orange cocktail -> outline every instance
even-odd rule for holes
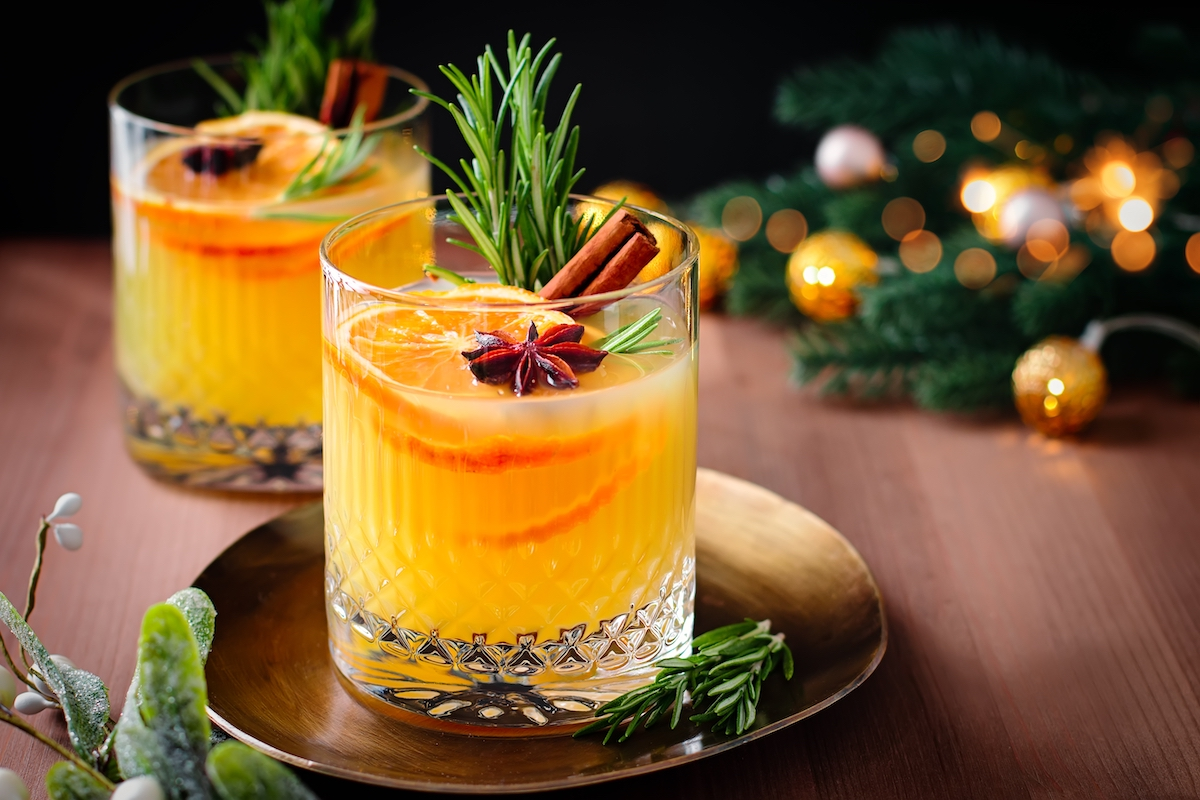
[[[646,681],[653,661],[689,648],[694,590],[694,502],[696,419],[694,239],[684,228],[654,219],[674,263],[664,276],[631,286],[603,308],[579,314],[568,302],[547,302],[519,288],[480,283],[447,290],[446,282],[390,291],[386,269],[406,270],[405,258],[440,264],[463,253],[440,246],[442,218],[428,200],[382,211],[332,232],[325,246],[325,489],[328,611],[332,651],[341,670],[357,687],[386,702],[438,718],[495,726],[538,726],[573,721],[623,689]],[[671,342],[649,355],[608,354],[569,391],[542,384],[518,397],[511,386],[479,381],[463,354],[478,348],[478,331],[522,341],[562,326],[582,325],[581,345],[600,344],[606,333],[657,310],[655,339]]]
[[[249,112],[233,117],[204,120],[213,114],[211,91],[189,66],[137,75],[116,88],[112,97],[116,363],[125,399],[126,441],[135,459],[155,474],[195,485],[258,489],[319,489],[321,484],[320,272],[317,251],[323,235],[340,221],[373,208],[429,194],[429,164],[412,149],[425,138],[419,119],[425,103],[406,94],[419,80],[393,69],[395,113],[364,128],[366,156],[342,181],[316,192],[297,191],[297,177],[347,136],[309,118],[277,112]],[[156,121],[171,113],[186,126]]]

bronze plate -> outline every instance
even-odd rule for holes
[[[741,737],[727,737],[684,721],[673,732],[664,723],[617,746],[602,746],[597,738],[574,740],[568,736],[487,738],[412,724],[367,710],[343,689],[328,652],[323,597],[323,517],[320,503],[297,509],[250,532],[211,563],[194,584],[208,593],[218,609],[215,644],[207,666],[210,717],[231,735],[286,763],[322,773],[390,787],[452,793],[540,791],[596,783],[661,769],[713,755],[788,726],[832,704],[859,685],[878,665],[886,645],[886,624],[878,587],[861,557],[841,535],[810,512],[758,486],[702,468],[697,475],[697,574],[696,629],[700,632],[747,617],[772,619],[774,629],[784,631],[796,656],[796,675],[790,683],[774,677],[766,684],[754,727]]]

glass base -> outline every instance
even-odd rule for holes
[[[473,634],[470,641],[440,637],[436,631],[422,633],[395,626],[367,611],[353,607],[344,594],[336,591],[328,604],[333,659],[345,680],[372,700],[435,720],[493,729],[541,729],[557,726],[575,726],[595,719],[595,710],[613,698],[651,682],[657,671],[653,664],[662,659],[690,655],[695,595],[694,571],[687,576],[644,607],[602,622],[590,632],[584,624],[561,631],[557,639],[538,642],[533,634],[518,636],[516,642],[488,643],[486,634]]]
[[[153,477],[187,486],[220,490],[260,492],[317,492],[323,488],[322,433],[320,424],[292,426],[234,424],[222,418],[207,420],[195,416],[185,406],[167,410],[152,399],[134,397],[122,384],[121,395],[126,445],[134,461]]]

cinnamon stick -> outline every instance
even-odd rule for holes
[[[634,234],[611,259],[591,283],[580,293],[580,297],[618,290],[626,287],[660,251],[651,238],[639,232]],[[606,303],[589,303],[572,308],[569,313],[576,318],[587,316],[605,307]]]
[[[387,82],[387,70],[378,64],[350,59],[336,59],[330,62],[319,117],[320,121],[335,128],[343,128],[349,125],[358,106],[365,106],[364,122],[369,122],[377,117],[382,108]]]
[[[634,215],[624,209],[620,209],[610,218],[557,274],[538,293],[544,299],[551,300],[575,296],[588,287],[611,259],[637,233],[647,238],[652,246],[655,242],[653,235]]]

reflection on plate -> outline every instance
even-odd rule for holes
[[[217,634],[207,668],[211,718],[233,736],[291,765],[335,776],[392,787],[452,793],[537,791],[596,783],[661,769],[705,757],[772,733],[826,707],[859,685],[877,666],[886,645],[886,626],[878,587],[861,557],[833,528],[804,509],[756,485],[702,468],[697,475],[697,569],[696,630],[700,632],[747,617],[772,619],[773,629],[785,632],[796,657],[796,675],[790,683],[774,677],[766,683],[754,727],[740,737],[727,737],[684,721],[673,731],[661,724],[618,746],[602,746],[598,737],[479,738],[435,727],[421,727],[367,710],[344,691],[327,649],[323,595],[323,521],[320,503],[297,509],[248,533],[211,563],[194,584],[209,594],[218,610]]]

